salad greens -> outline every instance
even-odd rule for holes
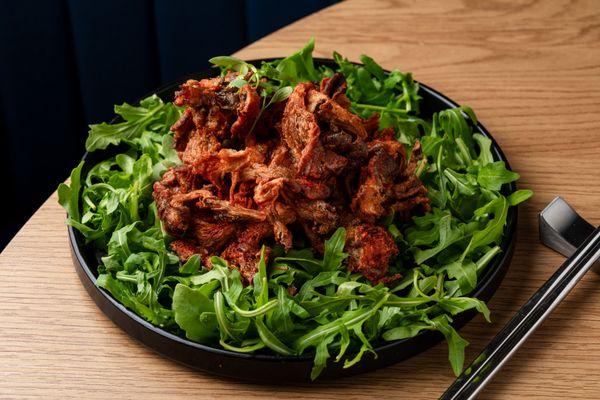
[[[450,365],[457,375],[463,367],[466,342],[452,327],[452,316],[475,308],[489,321],[489,311],[482,301],[467,296],[477,285],[478,277],[500,250],[508,209],[533,195],[530,190],[520,190],[506,197],[500,192],[504,184],[517,180],[519,175],[508,170],[502,161],[494,161],[490,140],[471,129],[477,121],[474,112],[466,107],[443,110],[427,121],[419,116],[419,87],[411,75],[395,70],[388,74],[368,56],[361,56],[362,65],[356,65],[334,52],[335,69],[314,65],[312,54],[314,43],[312,39],[302,50],[284,59],[262,63],[260,68],[232,57],[216,57],[211,60],[216,66],[241,73],[230,85],[240,88],[247,83],[260,88],[264,107],[287,98],[297,82],[317,81],[338,71],[345,75],[353,111],[365,118],[379,112],[381,127],[393,127],[399,140],[411,148],[419,138],[425,157],[416,171],[428,189],[432,211],[414,218],[408,223],[398,223],[392,214],[385,221],[401,252],[389,269],[404,276],[394,287],[371,284],[360,275],[347,272],[344,262],[345,229],[340,227],[326,243],[322,258],[308,248],[285,252],[278,246],[273,247],[274,261],[266,266],[263,253],[252,285],[243,286],[240,274],[219,257],[211,257],[211,270],[203,269],[198,255],[182,264],[169,249],[170,238],[162,229],[152,197],[152,185],[168,167],[179,164],[169,129],[181,114],[181,109],[154,96],[143,99],[138,107],[127,104],[114,107],[123,122],[91,125],[86,147],[89,153],[119,144],[120,153],[94,165],[79,164],[72,172],[70,183],[58,186],[59,202],[68,212],[67,223],[77,229],[96,252],[100,254],[97,283],[128,308],[151,323],[188,339],[237,352],[271,351],[283,355],[314,354],[313,380],[319,375],[330,358],[351,368],[367,353],[374,353],[375,343],[413,337],[423,331],[439,331],[448,341]]]

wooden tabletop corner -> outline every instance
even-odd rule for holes
[[[517,1],[437,0],[424,2],[348,0],[307,17],[239,51],[236,56],[251,58],[283,56],[300,47],[311,36],[316,37],[316,56],[329,57],[334,49],[354,60],[366,52],[387,68],[413,72],[416,78],[463,104],[470,105],[504,150],[513,168],[521,174],[520,187],[533,189],[536,195],[520,208],[517,249],[510,270],[490,304],[493,321],[490,325],[478,316],[460,332],[471,342],[465,359],[471,360],[525,301],[562,262],[562,257],[538,243],[537,214],[555,195],[563,195],[589,222],[600,225],[600,7],[598,1]],[[38,210],[0,255],[0,398],[175,398],[187,396],[198,398],[311,398],[328,399],[391,398],[436,399],[454,379],[443,343],[407,361],[382,370],[337,381],[300,386],[264,386],[225,380],[188,369],[160,356],[131,339],[102,314],[81,286],[70,258],[64,214],[54,193]],[[596,399],[600,390],[600,276],[589,273],[552,315],[505,366],[481,395],[482,399],[547,398]]]

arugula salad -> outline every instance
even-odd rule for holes
[[[375,356],[377,344],[414,337],[424,331],[438,331],[446,338],[451,369],[458,375],[463,369],[466,342],[452,326],[453,316],[474,308],[489,321],[490,313],[484,302],[470,296],[490,262],[499,255],[509,209],[532,196],[531,190],[521,190],[505,195],[502,186],[518,179],[520,175],[507,169],[504,162],[493,159],[491,139],[473,131],[478,119],[469,107],[447,109],[426,117],[420,114],[419,86],[410,73],[394,70],[388,73],[371,58],[363,55],[359,66],[334,52],[335,68],[315,64],[312,57],[313,39],[303,49],[285,58],[256,65],[231,57],[216,57],[210,61],[225,74],[234,70],[238,76],[228,84],[235,89],[249,85],[259,89],[262,114],[289,97],[295,87],[302,82],[318,82],[337,73],[344,76],[350,111],[365,120],[378,113],[380,129],[393,128],[394,138],[410,151],[418,139],[424,156],[414,172],[426,188],[430,209],[404,221],[392,212],[380,221],[394,241],[399,253],[389,262],[389,271],[399,278],[393,281],[375,283],[348,269],[347,229],[339,226],[325,241],[322,251],[317,251],[307,243],[287,249],[278,244],[262,248],[251,283],[246,283],[238,270],[222,257],[196,254],[182,262],[169,246],[174,239],[165,229],[153,197],[153,185],[171,168],[181,165],[171,129],[185,110],[154,95],[141,100],[138,105],[123,104],[115,106],[118,122],[91,125],[86,144],[88,153],[115,148],[104,160],[94,164],[82,161],[70,174],[70,183],[58,187],[59,202],[68,212],[67,224],[76,229],[99,257],[97,284],[123,305],[152,324],[189,340],[240,353],[268,353],[289,356],[310,355],[315,358],[311,378],[316,379],[329,362],[340,362],[348,369],[367,356]]]

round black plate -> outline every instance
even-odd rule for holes
[[[199,370],[233,378],[274,383],[301,382],[309,381],[312,364],[312,356],[287,357],[271,354],[241,354],[196,343],[170,333],[147,322],[119,303],[106,291],[96,286],[97,267],[97,254],[85,244],[82,235],[71,227],[68,227],[72,256],[78,274],[86,290],[102,311],[116,324],[133,337],[164,356]],[[438,332],[426,331],[414,337],[393,342],[383,342],[375,348],[377,357],[367,353],[359,364],[343,370],[343,363],[330,363],[318,379],[330,379],[369,371],[390,365],[422,352],[436,344],[444,338]],[[487,302],[499,286],[509,266],[514,250],[517,215],[517,207],[510,207],[504,237],[501,244],[502,252],[495,257],[480,278],[478,286],[471,295]],[[419,93],[422,97],[421,116],[428,117],[440,110],[458,106],[454,101],[421,83]],[[185,77],[154,92],[165,101],[172,101],[175,89],[188,78],[200,79],[213,76],[219,72],[215,69],[208,69],[202,72]],[[115,154],[117,149],[113,148],[83,155],[88,167]],[[509,169],[508,161],[498,145],[482,125],[478,124],[475,130],[492,140],[492,151],[495,159],[504,161]],[[463,326],[474,316],[476,312],[466,312],[456,317],[453,324],[457,329]],[[335,65],[331,59],[314,59],[317,65]],[[515,184],[511,183],[504,188],[507,194],[517,189]],[[262,60],[255,60],[251,63],[259,64]]]

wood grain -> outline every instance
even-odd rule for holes
[[[520,306],[553,272],[563,259],[537,242],[537,214],[557,193],[562,195],[596,226],[600,221],[600,2],[596,1],[491,1],[467,0],[414,2],[410,1],[346,1],[303,19],[241,50],[237,55],[247,58],[282,56],[301,46],[311,35],[317,38],[316,56],[329,56],[334,48],[355,61],[363,51],[381,62],[385,68],[402,68],[460,103],[472,106],[506,152],[513,168],[521,173],[520,186],[534,189],[535,197],[520,209],[519,239],[510,272],[490,304],[494,323],[488,324],[478,317],[461,332],[471,342],[466,359],[471,360]],[[304,386],[270,387],[225,380],[193,371],[161,357],[129,338],[99,311],[80,285],[70,260],[63,214],[53,194],[0,255],[0,398],[172,398],[188,396],[199,398],[437,398],[453,379],[443,344],[394,367],[347,379]],[[481,398],[598,398],[600,388],[600,276],[589,274],[483,392]]]

